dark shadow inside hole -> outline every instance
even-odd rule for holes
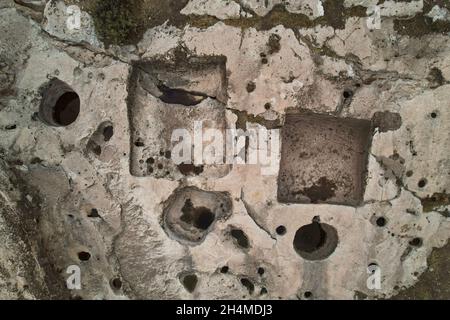
[[[134,143],[136,147],[144,147],[145,145],[143,141],[138,139],[138,140],[134,142],[136,143]]]
[[[312,294],[313,296],[312,292],[308,291],[307,290],[304,294],[304,296],[307,300],[308,299],[312,298]]]
[[[282,226],[278,226],[276,229],[276,233],[279,235],[283,235],[286,234],[286,230],[287,231],[285,226],[281,225]]]
[[[178,104],[186,106],[193,106],[198,104],[204,100],[207,96],[203,94],[195,92],[191,92],[180,89],[173,89],[161,84],[158,87],[162,94],[159,98],[165,103],[174,104]]]
[[[229,267],[227,266],[223,266],[220,271],[220,272],[224,274],[228,273],[229,269]]]
[[[248,238],[244,232],[242,230],[238,229],[232,229],[230,233],[231,235],[236,241],[238,245],[239,246],[243,248],[248,248],[249,246],[249,242]]]
[[[191,199],[187,199],[182,209],[181,208],[182,214],[180,218],[182,221],[192,225],[198,229],[207,230],[214,221],[215,217],[215,214],[205,207],[194,207],[193,203],[192,203]]]
[[[310,224],[302,227],[297,232],[294,239],[294,246],[297,250],[309,253],[311,253],[317,250],[322,247],[325,243],[327,237],[326,233],[318,222],[314,222]]]
[[[379,217],[376,221],[377,226],[382,227],[384,227],[386,224],[386,219],[383,217]]]
[[[87,261],[89,260],[91,256],[89,252],[85,252],[83,251],[78,253],[78,258],[82,261]]]
[[[58,99],[55,105],[54,110],[54,121],[60,125],[65,126],[72,124],[77,118],[79,114],[80,110],[80,100],[78,95],[74,92],[66,92]]]
[[[256,84],[252,81],[251,81],[247,83],[246,89],[248,93],[250,93],[254,91],[255,91],[256,87]]]
[[[427,182],[427,180],[425,179],[421,179],[418,183],[418,187],[420,188],[424,188],[426,186]]]
[[[121,289],[122,285],[122,282],[120,278],[114,278],[111,282],[111,284],[112,288],[117,290]]]
[[[197,285],[198,281],[198,279],[196,275],[195,274],[191,274],[183,277],[182,282],[183,285],[188,292],[192,293],[195,289]]]
[[[408,243],[412,246],[415,247],[421,247],[423,243],[423,240],[420,238],[415,238],[413,239]]]
[[[253,282],[246,278],[242,278],[241,280],[241,284],[245,287],[246,287],[250,294],[252,294],[253,293],[255,288]]]
[[[89,140],[87,146],[87,150],[88,150],[94,153],[95,155],[100,156],[102,152],[102,150],[101,146],[97,144],[97,143],[92,140]]]
[[[104,140],[105,142],[109,141],[112,137],[114,133],[114,130],[112,125],[108,125],[110,126],[106,126],[103,130],[103,134]]]
[[[325,259],[333,253],[338,245],[338,235],[336,229],[330,225],[324,223],[320,223],[318,217],[315,217],[311,224],[305,225],[298,229],[294,237],[293,246],[296,252],[304,259],[313,261]]]
[[[350,98],[351,96],[352,98],[353,92],[349,90],[345,90],[343,93],[343,97],[346,99]]]
[[[93,218],[99,218],[100,216],[97,209],[95,208],[93,208],[88,215],[88,217]]]
[[[265,269],[261,267],[259,267],[257,271],[260,276],[261,274],[261,276],[265,273]]]

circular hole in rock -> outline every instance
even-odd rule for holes
[[[223,266],[220,271],[220,272],[224,274],[228,273],[229,269],[229,267],[227,266]]]
[[[257,271],[260,276],[261,276],[265,273],[265,269],[261,267],[259,267]]]
[[[343,95],[344,98],[347,99],[351,97],[352,97],[353,93],[351,90],[344,90]]]
[[[90,259],[91,255],[89,252],[81,251],[82,252],[78,252],[78,256],[79,260],[84,261],[88,261]]]
[[[247,83],[246,89],[248,93],[250,93],[254,91],[255,91],[256,87],[256,84],[253,82],[251,81]]]
[[[436,118],[437,117],[437,113],[435,112],[433,112],[430,114],[431,118]]]
[[[382,227],[384,227],[385,226],[387,222],[385,218],[384,217],[381,217],[377,218],[376,222],[377,226]]]
[[[276,229],[276,233],[279,235],[285,235],[287,231],[285,226],[281,225],[282,226],[278,226]]]
[[[421,238],[415,237],[417,238],[412,239],[409,243],[411,246],[416,247],[421,247],[423,243],[423,240]]]
[[[112,125],[108,125],[103,129],[103,133],[104,141],[107,142],[111,139],[114,133],[114,130]]]
[[[111,284],[112,288],[117,290],[121,289],[122,285],[122,282],[120,278],[115,278],[111,280]]]
[[[311,293],[313,292],[307,291],[304,293],[304,297],[307,299],[308,299],[312,298],[313,294]]]
[[[194,274],[188,274],[190,275],[185,275],[182,279],[182,283],[186,290],[191,293],[194,292],[198,282],[198,279],[196,275]]]
[[[425,179],[421,179],[418,183],[418,187],[420,188],[424,188],[426,186],[427,182],[427,180]]]
[[[79,115],[80,111],[80,99],[77,93],[68,85],[58,79],[53,79],[42,93],[43,98],[40,106],[39,117],[46,123],[53,126],[67,126],[75,122]]]
[[[338,242],[338,235],[335,228],[327,224],[314,221],[313,222],[298,229],[294,237],[293,246],[296,252],[303,258],[307,260],[323,260],[332,254],[336,249]]]
[[[67,126],[75,122],[78,117],[80,110],[80,100],[78,95],[74,92],[66,92],[57,100],[54,111],[54,118],[55,122],[62,126]]]

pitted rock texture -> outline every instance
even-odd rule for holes
[[[450,8],[446,1],[306,0],[240,1],[152,0],[21,1],[0,1],[0,298],[14,299],[318,299],[389,298],[395,296],[449,298],[445,273],[427,267],[444,268],[449,235],[450,145],[450,24],[447,13]],[[299,132],[309,137],[318,159],[304,162],[300,157],[305,141],[295,145],[280,138],[282,152],[271,151],[277,164],[271,174],[262,174],[262,165],[175,165],[169,138],[173,128],[190,129],[198,119],[212,122],[219,130],[260,128],[279,129],[296,140]],[[53,121],[57,103],[45,103],[45,88],[53,81],[62,81],[79,98],[79,112],[74,122],[51,126],[40,111],[45,104]],[[293,177],[295,173],[314,174],[312,181],[294,180],[295,191],[309,198],[280,200],[281,174]],[[335,126],[348,120],[364,124],[359,131],[331,135],[322,131],[328,118]],[[381,268],[381,289],[367,288],[368,266]],[[306,109],[315,125],[296,127],[289,115]],[[80,28],[68,28],[69,5],[78,5],[81,11]],[[81,270],[80,288],[69,288],[66,283],[74,266]],[[352,183],[343,189],[342,173],[352,171]],[[335,149],[341,157],[324,155]]]

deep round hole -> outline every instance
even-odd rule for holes
[[[197,285],[198,281],[198,279],[196,275],[194,274],[188,274],[190,275],[185,275],[182,279],[182,283],[188,292],[192,293],[195,289]]]
[[[304,294],[304,296],[306,299],[310,299],[312,296],[313,295],[312,292],[308,291],[307,290]]]
[[[421,179],[418,183],[418,187],[420,188],[424,188],[426,186],[427,182],[427,180],[425,179]]]
[[[293,246],[296,252],[303,258],[309,260],[321,260],[326,258],[334,252],[338,243],[338,236],[335,228],[327,224],[314,221],[313,222],[298,229],[294,237]]]
[[[248,93],[250,93],[254,91],[255,91],[256,87],[256,84],[253,82],[251,81],[247,83],[246,89]]]
[[[39,113],[39,117],[46,123],[53,126],[67,126],[75,122],[79,115],[80,111],[80,99],[77,93],[73,91],[71,87],[58,79],[53,79],[45,88],[45,89],[42,93],[42,99]]]
[[[81,251],[83,252],[79,252],[78,255],[79,260],[84,261],[88,261],[90,259],[91,255],[89,252]]]
[[[285,226],[281,225],[282,226],[278,226],[276,229],[276,233],[279,235],[285,235],[287,231]]]
[[[66,92],[58,99],[55,105],[54,110],[54,121],[58,124],[62,126],[67,126],[71,124],[76,121],[80,112],[80,100],[78,95],[74,92]]]
[[[229,267],[227,266],[223,266],[220,271],[220,272],[224,274],[228,273],[229,269]]]
[[[435,112],[433,112],[430,114],[431,118],[436,118],[437,117],[437,113]]]
[[[376,222],[377,226],[382,227],[384,227],[385,226],[387,222],[385,218],[384,217],[381,217],[377,218]]]
[[[265,269],[261,267],[259,267],[257,271],[260,276],[261,276],[265,273]]]
[[[294,246],[297,250],[306,252],[311,253],[317,250],[322,247],[325,243],[326,239],[326,233],[323,229],[318,222],[313,222],[313,223],[302,227],[298,230],[295,236],[294,242]]]
[[[350,98],[353,94],[353,92],[349,90],[345,90],[343,93],[343,97],[346,99]]]
[[[103,130],[104,141],[106,142],[110,140],[112,137],[114,133],[114,130],[112,125],[107,125]]]
[[[117,290],[121,289],[122,285],[122,282],[120,278],[114,278],[111,282],[111,284],[112,288]]]
[[[412,239],[409,243],[411,246],[417,247],[421,247],[423,243],[423,240],[422,239],[417,237],[417,238]]]
[[[271,108],[271,102],[270,104],[269,102],[265,104],[264,107],[266,110],[270,110]]]
[[[201,207],[197,209],[197,215],[195,219],[194,220],[194,226],[200,229],[205,230],[209,228],[209,227],[213,222],[215,218],[215,216],[209,209]]]
[[[253,282],[246,278],[242,278],[241,280],[241,284],[246,287],[250,294],[252,294],[253,293],[255,288]]]

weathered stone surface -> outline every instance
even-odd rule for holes
[[[444,259],[436,248],[446,247],[450,233],[448,193],[450,189],[449,167],[450,44],[444,4],[437,10],[424,1],[384,1],[380,29],[367,27],[367,9],[376,2],[348,0],[332,2],[340,11],[333,15],[328,1],[232,1],[228,7],[213,1],[147,1],[132,14],[136,25],[126,30],[129,46],[113,44],[106,50],[98,39],[92,21],[98,21],[90,1],[84,2],[81,14],[82,28],[74,34],[67,29],[65,8],[77,1],[47,1],[43,21],[39,11],[9,0],[0,4],[0,297],[8,299],[78,298],[89,299],[314,299],[389,298],[414,285],[422,292],[407,291],[398,297],[445,298],[448,291]],[[273,155],[275,166],[264,172],[263,164],[234,164],[210,171],[200,165],[177,168],[171,161],[166,140],[173,128],[189,128],[196,119],[216,120],[220,129],[280,129],[297,140],[300,132],[311,139],[291,146],[283,141],[281,153],[262,145],[261,149]],[[312,201],[279,201],[279,176],[290,166],[289,176],[314,173],[309,167],[326,167],[337,187],[342,183],[341,173],[356,166],[326,152],[335,149],[340,156],[350,156],[342,146],[353,141],[352,147],[371,141],[357,171],[352,172],[358,179],[367,171],[359,187],[333,190],[342,199],[357,191],[349,202],[341,203],[318,190],[319,203]],[[59,127],[48,126],[39,116],[43,90],[55,77],[69,86],[80,98],[80,113],[73,123]],[[351,135],[327,134],[321,128],[332,117],[334,127],[347,118],[373,124],[373,130]],[[289,113],[302,109],[314,114],[315,125],[297,126],[289,121]],[[82,278],[80,291],[67,289],[68,267],[79,266]],[[381,290],[367,288],[368,265],[381,267]],[[318,161],[298,159],[298,155],[314,141]],[[160,160],[165,162],[160,174],[148,174],[148,161],[153,155],[156,171]],[[145,151],[135,144],[141,132]],[[201,68],[193,68],[190,59],[198,59]],[[302,191],[313,184],[299,181]],[[247,153],[260,147],[246,146]]]

